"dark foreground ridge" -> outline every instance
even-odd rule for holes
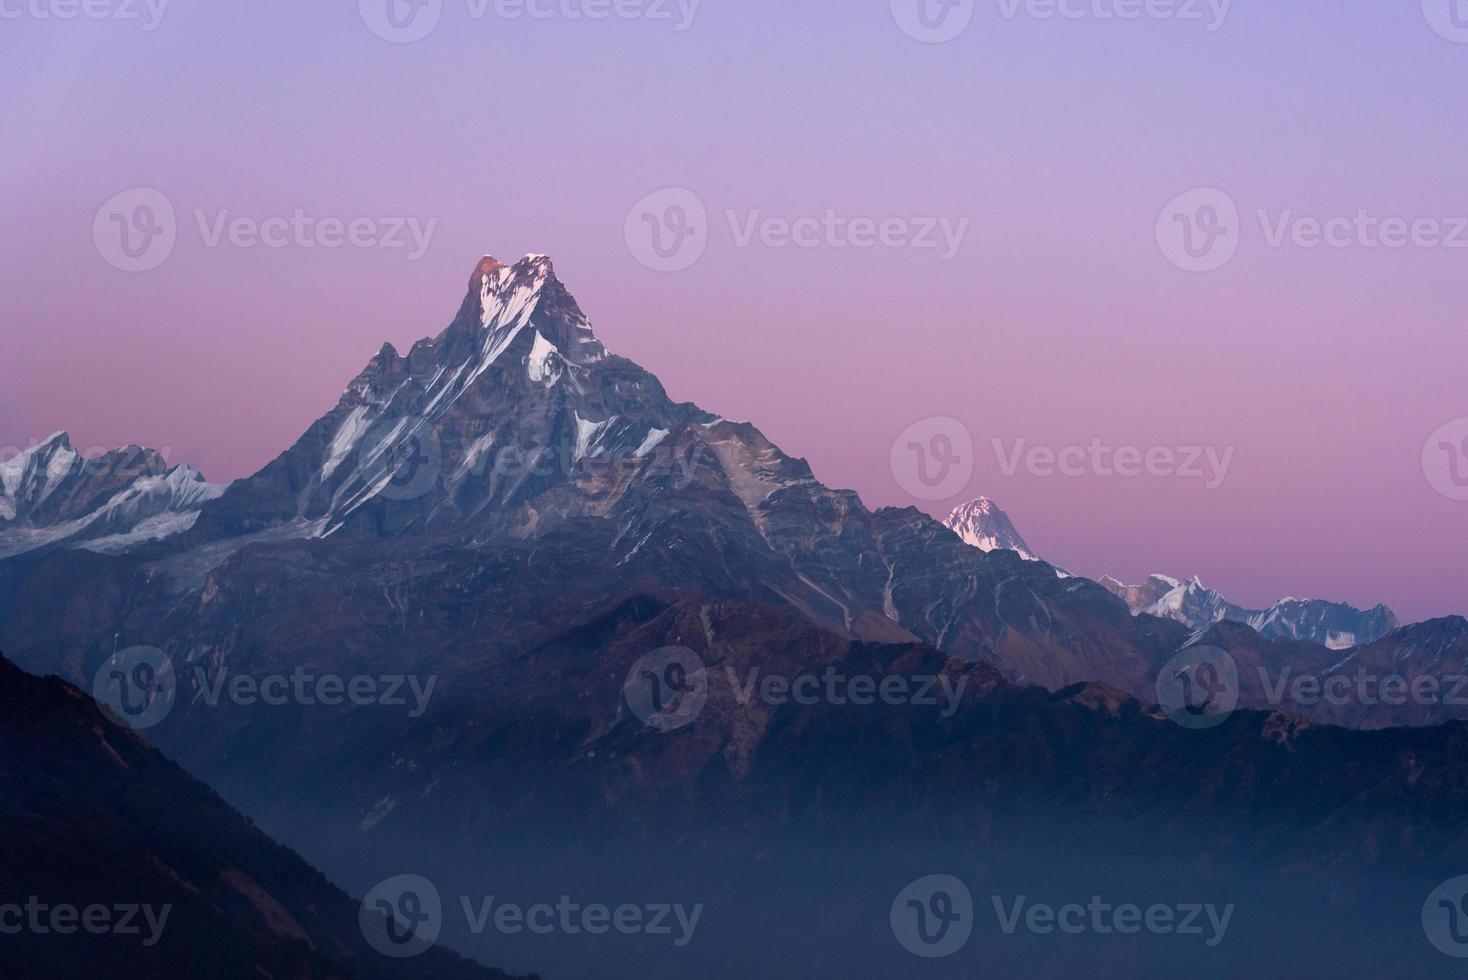
[[[56,678],[33,678],[0,656],[0,952],[0,974],[10,980],[50,978],[332,978],[336,980],[495,980],[507,976],[438,949],[412,960],[391,960],[368,946],[358,922],[358,904],[290,850],[276,843],[219,797],[130,732],[109,721],[91,698]]]

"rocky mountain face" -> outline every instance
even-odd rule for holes
[[[338,628],[358,633],[350,649],[395,663],[464,643],[507,657],[555,635],[567,621],[610,609],[636,594],[767,601],[842,636],[872,642],[923,642],[964,659],[994,664],[1009,680],[1055,688],[1098,680],[1141,698],[1153,698],[1158,670],[1210,620],[1137,615],[1104,587],[1008,550],[983,551],[915,509],[867,509],[855,493],[822,486],[805,461],[787,456],[755,428],[670,399],[653,374],[607,351],[545,256],[529,256],[511,265],[487,257],[476,266],[457,314],[446,330],[401,354],[386,345],[346,389],[337,405],[265,469],[222,490],[185,483],[176,521],[188,528],[160,539],[103,537],[112,560],[92,559],[80,548],[41,548],[0,563],[0,635],[23,663],[81,680],[122,641],[153,642],[184,663],[234,668],[256,656],[248,638],[303,630],[298,620],[333,622],[338,614],[308,607],[307,595],[341,609],[356,595],[366,608]],[[64,493],[48,473],[70,471],[37,455],[5,477],[8,499],[27,498],[26,514],[102,511],[128,493],[105,482],[92,493]],[[1311,607],[1253,621],[1280,636],[1322,628],[1339,642],[1346,631],[1336,618]],[[985,540],[1013,528],[992,505],[968,507],[966,528]],[[57,636],[66,593],[79,586],[105,599]],[[1334,662],[1325,648],[1301,648],[1301,671]],[[373,632],[384,617],[402,617],[400,638]]]
[[[916,509],[868,509],[853,492],[828,488],[753,427],[671,400],[653,375],[603,347],[544,256],[509,264],[483,259],[450,326],[403,354],[385,346],[322,419],[265,469],[205,502],[187,530],[120,549],[40,548],[0,561],[0,640],[22,666],[88,684],[100,666],[142,644],[170,658],[178,700],[149,737],[270,830],[355,889],[407,870],[439,877],[444,894],[647,893],[721,908],[702,954],[621,941],[448,933],[490,963],[578,976],[710,973],[906,975],[913,961],[892,956],[887,891],[947,865],[1017,893],[1120,881],[1142,898],[1163,893],[1185,866],[1213,896],[1246,895],[1257,913],[1247,949],[1280,948],[1280,962],[1316,970],[1322,950],[1366,976],[1406,976],[1373,939],[1456,856],[1463,803],[1455,724],[1440,732],[1365,733],[1311,728],[1301,715],[1353,725],[1432,724],[1468,715],[1468,704],[1307,704],[1296,690],[1276,701],[1277,676],[1363,669],[1421,676],[1468,668],[1468,620],[1422,623],[1346,652],[1210,619],[1209,631],[1132,609],[1104,587],[1006,549],[985,551]],[[930,677],[967,690],[950,713],[910,704],[772,703],[750,692],[750,670],[789,678],[829,669],[841,677]],[[1024,942],[995,954],[999,975],[1088,967],[1104,977],[1177,967],[1229,977],[1243,961],[1224,955],[1201,967],[1191,948],[1121,946],[1115,937],[1063,948]],[[1190,731],[1151,710],[1180,650],[1214,644],[1233,659],[1239,707],[1255,707],[1206,732]],[[643,724],[624,689],[643,656],[672,645],[700,657],[710,689],[700,716],[673,732]],[[220,693],[298,674],[396,684],[402,703],[287,698],[281,705]],[[1320,915],[1282,936],[1279,923],[1324,894]],[[751,950],[755,933],[789,939]]]
[[[979,497],[954,509],[943,523],[966,543],[985,552],[1004,550],[1014,551],[1026,560],[1039,561],[1038,557],[1029,547],[1006,513],[988,497]]]
[[[1109,576],[1101,578],[1100,584],[1128,603],[1133,612],[1181,622],[1194,630],[1204,630],[1216,623],[1224,621],[1244,623],[1268,638],[1306,640],[1333,650],[1345,650],[1375,642],[1398,628],[1399,623],[1394,613],[1383,604],[1365,611],[1343,603],[1287,598],[1264,610],[1251,610],[1231,603],[1217,591],[1207,588],[1196,576],[1185,583],[1165,576],[1153,575],[1142,585],[1128,586]]]
[[[6,916],[0,963],[9,978],[215,977],[374,978],[504,978],[440,949],[414,960],[392,960],[368,946],[359,927],[357,904],[292,852],[272,841],[219,797],[133,734],[106,717],[89,696],[54,678],[33,678],[0,656],[0,852],[0,903],[21,906],[21,914]],[[82,928],[87,910],[106,929]]]
[[[218,497],[225,488],[208,483],[188,466],[169,467],[161,455],[135,445],[88,459],[74,449],[65,433],[59,433],[0,464],[0,559],[58,546],[105,552],[119,552],[187,530],[196,521],[204,504]]]

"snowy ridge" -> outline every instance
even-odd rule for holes
[[[0,557],[12,557],[51,545],[117,552],[189,529],[195,523],[204,505],[223,494],[225,487],[209,483],[187,465],[167,469],[160,455],[134,445],[88,460],[77,453],[64,432],[52,436],[0,466]]]
[[[1370,610],[1361,610],[1347,604],[1318,600],[1287,598],[1264,610],[1251,610],[1232,603],[1216,591],[1208,588],[1196,576],[1185,582],[1163,575],[1151,575],[1144,585],[1128,586],[1109,576],[1102,577],[1100,584],[1125,601],[1135,615],[1146,614],[1183,623],[1196,630],[1204,630],[1221,621],[1243,622],[1265,637],[1312,641],[1333,650],[1344,650],[1371,643],[1398,628],[1398,620],[1389,608],[1380,605]]]

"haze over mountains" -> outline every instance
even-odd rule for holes
[[[0,561],[0,644],[24,667],[84,684],[128,648],[151,646],[169,657],[180,688],[172,712],[148,737],[275,835],[357,892],[405,869],[437,878],[445,894],[645,893],[710,905],[703,945],[681,950],[627,940],[450,935],[486,962],[569,975],[646,975],[699,968],[802,975],[835,965],[853,976],[901,974],[912,963],[884,931],[892,893],[947,861],[997,888],[1127,887],[1148,896],[1173,888],[1179,866],[1209,895],[1252,902],[1240,942],[1200,967],[1194,949],[1162,945],[1140,952],[1114,935],[1071,947],[1012,945],[992,961],[1014,973],[1100,963],[1099,975],[1132,976],[1138,965],[1232,976],[1267,942],[1282,963],[1363,965],[1379,976],[1419,976],[1424,963],[1392,915],[1459,861],[1468,790],[1455,754],[1464,729],[1355,732],[1315,727],[1302,716],[1360,728],[1439,725],[1468,715],[1468,705],[1271,702],[1270,672],[1445,676],[1468,669],[1468,621],[1452,618],[1406,627],[1345,651],[1213,619],[1201,625],[1134,610],[1104,586],[1007,549],[1024,541],[992,504],[963,510],[960,534],[914,509],[868,509],[853,492],[828,488],[754,427],[669,398],[655,376],[606,349],[545,256],[480,261],[450,326],[404,353],[384,345],[325,415],[261,472],[217,490],[190,478],[155,511],[171,534],[116,521],[127,540],[98,549],[88,530],[47,533],[132,498],[133,479],[80,483],[38,452],[6,488],[29,545]],[[1210,732],[1189,731],[1155,708],[1159,679],[1180,651],[1207,644],[1227,652],[1239,670],[1239,712]],[[751,695],[761,675],[827,674],[942,681],[958,695],[949,712],[897,704],[797,703]],[[432,694],[409,706],[302,703],[268,706],[218,696],[230,679],[283,677],[299,670],[320,677],[412,678]],[[707,705],[686,727],[664,732],[642,723],[623,690],[646,655],[674,646],[703,664]],[[750,934],[779,935],[782,961],[748,943]],[[1277,907],[1309,907],[1284,935]]]
[[[384,958],[363,939],[357,904],[297,856],[270,839],[216,795],[125,728],[108,719],[88,695],[56,679],[31,677],[0,656],[0,869],[5,879],[0,903],[23,902],[33,922],[53,923],[57,907],[104,910],[115,930],[80,929],[76,915],[69,926],[13,929],[16,919],[8,917],[0,952],[0,969],[11,980],[108,977],[353,978],[360,980],[503,980],[505,974],[479,967],[441,949],[411,960]]]

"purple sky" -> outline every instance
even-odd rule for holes
[[[1340,248],[1271,245],[1256,213],[1442,220],[1468,215],[1468,129],[1462,125],[1468,46],[1439,35],[1416,2],[1335,7],[1236,0],[1223,22],[1100,18],[1117,0],[1072,2],[1082,18],[1042,19],[1006,0],[979,2],[968,30],[945,44],[922,44],[900,31],[887,0],[703,0],[686,31],[679,19],[567,19],[589,0],[555,0],[551,19],[473,18],[468,0],[445,0],[437,28],[415,44],[377,38],[353,1],[214,4],[172,0],[159,22],[35,17],[59,0],[0,0],[0,79],[0,218],[0,332],[7,368],[0,400],[0,446],[16,446],[66,428],[80,447],[151,443],[223,480],[257,469],[327,409],[384,339],[404,348],[448,323],[477,256],[548,252],[609,346],[657,372],[674,396],[756,424],[830,484],[856,488],[869,505],[917,503],[935,514],[981,492],[1000,501],[1039,553],[1084,575],[1198,574],[1238,602],[1265,604],[1285,594],[1390,603],[1406,620],[1468,610],[1463,572],[1468,506],[1435,491],[1421,460],[1429,434],[1468,413],[1468,247],[1368,248],[1355,230]],[[437,220],[425,253],[414,261],[405,249],[208,246],[194,216],[290,216],[297,208],[314,217]],[[1234,447],[1222,486],[1180,477],[1004,474],[991,440],[1037,446]],[[840,218],[969,220],[957,256],[919,248],[741,245],[727,218],[824,216],[832,208]],[[902,490],[888,462],[894,438],[915,421],[936,415],[961,420],[977,447],[973,479],[951,499],[920,502]],[[94,246],[93,220],[110,197],[134,187],[159,188],[177,210],[177,247],[152,272],[119,272]],[[1234,258],[1216,272],[1183,272],[1158,248],[1158,216],[1173,197],[1200,186],[1224,189],[1242,214]],[[707,251],[682,272],[648,270],[623,235],[633,202],[666,186],[692,189],[709,211]]]

